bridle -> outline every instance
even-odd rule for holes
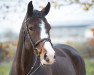
[[[23,32],[25,32],[25,37],[27,35],[30,41],[30,43],[32,46],[35,53],[35,61],[33,65],[30,70],[26,75],[32,75],[34,73],[40,68],[41,64],[40,62],[40,65],[34,70],[34,69],[37,61],[39,57],[38,50],[39,52],[38,48],[35,48],[42,42],[46,43],[44,42],[49,41],[51,44],[53,48],[53,46],[51,42],[50,38],[44,38],[39,40],[35,43],[34,43],[32,38],[31,37],[29,32],[29,28],[27,22],[27,21],[31,19],[29,18],[25,20],[24,25],[25,23],[25,29],[27,29]],[[32,71],[33,69],[34,71]],[[25,41],[25,40],[24,39],[24,41]]]
[[[29,28],[27,24],[26,23],[29,19],[30,21],[30,18],[29,18],[24,22],[25,24],[26,32],[27,33],[29,40],[30,38],[30,43],[31,43],[34,50],[36,50],[36,48],[41,42],[45,41],[49,41],[51,44],[52,45],[50,38],[44,38],[39,40],[35,43],[34,43],[32,38],[31,37],[29,32]]]

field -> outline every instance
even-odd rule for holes
[[[11,67],[11,63],[9,62],[2,62],[4,63],[0,63],[0,75],[9,75],[9,72]]]
[[[86,75],[94,75],[94,58],[93,60],[87,59],[85,60],[86,68]]]
[[[85,59],[86,69],[86,75],[94,75],[94,60],[89,59]],[[11,67],[11,63],[9,62],[3,62],[5,63],[1,63],[0,66],[0,75],[9,75],[10,67]]]

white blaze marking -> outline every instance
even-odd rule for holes
[[[45,26],[43,20],[40,27],[41,27],[41,39],[46,38],[48,38],[48,34],[46,32]]]
[[[55,52],[52,47],[50,43],[51,42],[45,42],[44,47],[47,51],[47,55],[50,59],[50,62],[53,62],[54,61],[53,57],[54,59],[55,53]]]
[[[47,49],[47,55],[49,59],[51,64],[54,62],[54,58],[55,52],[51,45],[52,44],[48,41],[44,43],[44,47],[46,51]],[[46,32],[45,26],[43,20],[40,26],[41,28],[41,37],[40,35],[41,39],[46,38],[48,38],[48,34]],[[46,64],[48,63],[44,62],[44,59],[42,62]]]

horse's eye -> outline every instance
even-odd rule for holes
[[[34,31],[34,28],[32,27],[28,28],[32,31]]]

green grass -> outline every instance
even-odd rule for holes
[[[10,68],[11,64],[10,62],[3,62],[5,63],[0,63],[0,75],[9,75]]]
[[[94,75],[94,58],[93,60],[87,59],[85,59],[86,69],[86,75]],[[5,63],[0,64],[0,75],[9,75],[9,72],[11,67],[11,63],[9,61],[8,63],[4,62]]]
[[[92,60],[85,60],[86,68],[86,72],[87,74],[85,75],[94,75],[94,59]]]

